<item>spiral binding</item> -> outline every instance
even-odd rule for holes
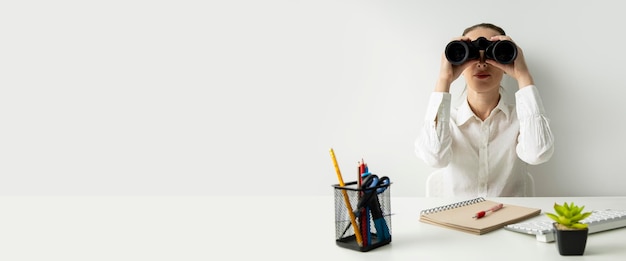
[[[421,211],[420,214],[423,215],[435,213],[442,211],[443,211],[456,208],[474,204],[485,201],[486,200],[482,197],[464,201],[451,204],[433,208],[424,210]]]

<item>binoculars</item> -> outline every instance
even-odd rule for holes
[[[504,64],[508,64],[513,62],[517,55],[517,46],[511,41],[506,40],[492,41],[487,40],[485,37],[480,37],[473,41],[467,41],[455,40],[447,44],[445,51],[445,56],[450,63],[454,65],[459,65],[464,63],[469,60],[480,59],[480,51],[484,51],[484,58],[494,60],[499,63]]]

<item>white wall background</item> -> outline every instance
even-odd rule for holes
[[[501,25],[523,49],[544,101],[557,140],[554,157],[548,164],[532,167],[539,196],[592,196],[623,195],[626,170],[623,161],[624,136],[622,98],[626,93],[624,40],[623,27],[626,21],[618,1],[500,1],[490,0],[418,1],[402,0],[230,1],[148,0],[66,1],[6,1],[0,4],[0,185],[0,195],[329,195],[337,181],[328,150],[333,147],[346,181],[355,179],[356,162],[363,157],[374,172],[392,177],[392,194],[400,196],[423,196],[425,179],[432,170],[413,155],[413,143],[425,111],[426,102],[437,77],[440,55],[446,43],[468,26],[485,21]],[[459,91],[460,79],[452,90]]]

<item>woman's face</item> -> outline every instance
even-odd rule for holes
[[[502,70],[476,60],[475,60],[471,66],[464,70],[463,75],[468,86],[472,90],[478,92],[484,92],[498,90],[498,92],[504,73]],[[489,40],[493,36],[500,35],[500,33],[492,29],[479,27],[465,34],[473,41],[480,37],[484,37]]]

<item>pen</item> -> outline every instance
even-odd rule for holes
[[[473,218],[479,219],[485,216],[487,212],[492,211],[490,212],[494,212],[502,208],[503,206],[503,204],[498,204],[490,209],[483,211],[478,212]]]
[[[354,227],[355,237],[358,245],[361,247],[363,246],[363,242],[360,231],[357,229],[358,227],[356,223],[356,218],[353,212],[348,195],[345,189],[342,188],[341,191],[343,195],[344,201],[345,204],[348,210],[348,212],[350,216],[350,221],[353,227]],[[331,147],[330,152],[330,153],[340,186],[343,187],[345,186],[336,158],[335,154],[333,149]]]

